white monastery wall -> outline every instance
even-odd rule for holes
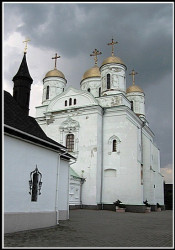
[[[101,163],[102,153],[101,155],[102,146],[101,142],[102,134],[101,125],[102,127],[101,118],[101,108],[94,107],[92,107],[83,109],[75,110],[72,112],[57,113],[53,118],[53,122],[46,125],[41,125],[45,132],[46,132],[47,136],[66,146],[66,136],[68,132],[61,132],[60,127],[63,122],[67,120],[68,116],[75,121],[81,126],[74,131],[73,128],[71,132],[75,137],[75,152],[71,153],[73,156],[77,157],[77,162],[71,165],[74,170],[81,176],[84,170],[83,177],[87,178],[83,186],[82,196],[83,204],[87,205],[90,204],[95,204],[100,201],[100,192],[99,188],[101,187]],[[87,195],[83,195],[85,193]]]
[[[10,169],[4,168],[4,182],[10,184],[5,186],[4,194],[5,198],[4,204],[4,208],[6,212],[18,212],[41,211],[54,211],[55,207],[55,199],[56,177],[56,168],[58,159],[58,155],[55,153],[46,149],[22,141],[5,135],[4,146],[4,162],[5,166],[11,166]],[[29,188],[30,172],[35,171],[36,163],[38,168],[42,175],[42,182],[41,195],[38,196],[37,202],[31,202],[31,195],[29,195]],[[13,178],[15,176],[16,181],[14,183]],[[18,195],[14,194],[18,192]]]
[[[148,136],[148,134],[143,131],[143,137],[142,135],[143,141],[143,175],[144,189],[144,193],[143,198],[145,202],[146,198],[150,204],[154,203],[155,195],[154,184],[155,174],[153,170],[152,169],[151,162],[152,164],[152,154],[151,150],[152,140],[150,136]]]
[[[84,205],[96,205],[97,199],[99,199],[97,194],[97,180],[98,182],[98,186],[100,185],[100,181],[99,178],[101,177],[96,177],[98,166],[100,166],[100,157],[98,156],[100,151],[101,151],[101,146],[99,142],[98,144],[98,140],[100,136],[100,131],[98,131],[98,125],[97,127],[99,116],[98,112],[97,110],[93,112],[89,110],[90,113],[86,112],[86,113],[81,115],[81,116],[76,117],[80,125],[79,135],[79,139],[78,152],[79,150],[77,161],[75,164],[72,164],[72,168],[81,176],[82,176],[82,169],[83,171],[83,177],[87,179],[86,180],[83,185],[82,192],[82,201]],[[99,136],[97,136],[98,134],[99,132]],[[98,172],[99,174],[99,169]]]
[[[104,183],[103,188],[104,194],[103,199],[104,203],[112,203],[118,199],[125,203],[130,204],[140,204],[142,200],[141,172],[140,165],[137,160],[137,127],[131,121],[126,118],[126,114],[122,113],[116,113],[110,112],[105,114],[104,129]],[[117,152],[112,152],[112,146],[110,143],[110,138],[115,138],[115,136],[120,140],[117,144]]]
[[[57,168],[59,168],[59,158],[58,153],[47,149],[43,147],[32,144],[7,135],[4,135],[4,164],[7,168],[4,168],[4,181],[7,185],[4,186],[4,204],[5,220],[7,220],[5,231],[10,232],[29,229],[50,226],[56,224],[56,188]],[[41,195],[38,195],[37,202],[31,201],[31,196],[29,193],[29,187],[30,173],[35,170],[37,164],[37,166],[42,175],[42,180]],[[61,160],[64,170],[61,166],[60,172],[62,175],[61,183],[58,182],[58,186],[61,195],[65,189],[68,189],[68,185],[67,181],[69,177],[68,174],[69,163]],[[63,195],[59,201],[61,205],[60,209],[64,211],[68,209],[67,202],[67,196]],[[15,229],[11,226],[13,222],[17,229]],[[60,212],[60,218],[63,218],[61,210]],[[68,214],[67,210],[64,214]]]

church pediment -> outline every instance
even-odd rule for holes
[[[86,106],[98,105],[98,103],[97,101],[89,92],[81,90],[76,89],[72,87],[69,87],[66,91],[61,94],[57,96],[49,103],[48,108],[48,112],[54,111],[67,109]]]

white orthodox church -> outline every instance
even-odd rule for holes
[[[164,206],[163,177],[160,172],[160,151],[154,143],[154,135],[150,128],[145,115],[145,95],[143,90],[139,86],[135,85],[135,71],[131,71],[132,81],[131,87],[126,88],[126,72],[127,68],[124,62],[118,57],[114,56],[114,46],[117,42],[113,40],[107,45],[112,45],[112,55],[105,59],[99,68],[97,64],[97,56],[102,53],[95,49],[92,55],[95,60],[95,65],[85,72],[80,83],[80,89],[70,87],[66,88],[67,81],[63,73],[56,68],[57,53],[53,59],[55,59],[55,68],[47,73],[43,80],[43,89],[42,104],[36,108],[36,120],[48,137],[67,147],[69,152],[76,158],[76,162],[70,166],[80,178],[84,178],[80,189],[81,195],[80,205],[84,208],[91,208],[110,209],[115,201],[119,199],[122,203],[126,204],[127,211],[142,211],[144,206],[143,201],[147,200],[153,209],[157,203]]]

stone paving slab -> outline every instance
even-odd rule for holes
[[[92,248],[96,247],[103,248],[109,247],[118,248],[125,247],[134,248],[141,247],[150,248],[154,247],[161,248],[173,248],[173,213],[171,210],[167,210],[159,212],[143,213],[133,213],[129,212],[121,213],[117,213],[113,211],[101,210],[94,210],[79,209],[75,210],[70,210],[70,219],[66,221],[60,221],[60,224],[54,227],[34,230],[24,231],[16,233],[6,234],[4,237],[4,247],[45,247],[62,248],[71,247],[69,248],[86,247]]]

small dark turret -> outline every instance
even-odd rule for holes
[[[30,95],[31,85],[33,81],[33,80],[30,75],[27,64],[26,59],[26,52],[24,52],[24,55],[21,64],[17,73],[13,78],[12,80],[14,83],[13,93],[13,97],[21,108],[25,111],[26,115],[30,114],[29,113],[29,107]]]

